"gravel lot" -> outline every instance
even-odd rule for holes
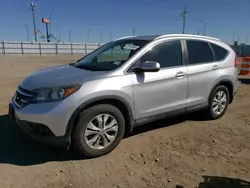
[[[0,188],[18,187],[46,187],[51,188],[72,187],[81,188],[85,187],[92,188],[100,187],[105,188],[115,187],[120,188],[155,188],[179,188],[183,187],[192,188],[241,188],[250,186],[250,86],[250,79],[241,76],[238,93],[233,103],[224,117],[215,121],[206,121],[196,114],[155,122],[135,129],[132,135],[122,141],[118,148],[106,156],[94,159],[80,159],[75,153],[45,145],[32,140],[23,133],[6,115],[8,103],[18,85],[23,78],[35,70],[42,68],[74,61],[79,57],[73,56],[0,56],[0,182]]]

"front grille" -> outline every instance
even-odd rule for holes
[[[27,105],[30,100],[34,95],[32,92],[25,89],[19,86],[16,92],[14,97],[14,101],[15,105],[19,108],[21,108]]]

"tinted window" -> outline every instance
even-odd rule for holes
[[[188,54],[189,58],[189,64],[194,64],[201,63],[212,62],[214,61],[213,54],[208,43],[207,42],[197,41],[187,41]]]
[[[170,41],[162,43],[156,46],[145,54],[143,56],[140,60],[140,62],[150,61],[154,61],[160,63],[161,67],[161,68],[168,67],[177,66],[182,65],[182,57],[181,42],[177,40],[175,41]]]
[[[215,44],[210,43],[210,44],[214,51],[216,58],[217,61],[219,61],[225,58],[228,52],[228,51],[221,47]]]

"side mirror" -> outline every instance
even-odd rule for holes
[[[145,61],[147,62],[143,62],[140,66],[136,67],[135,66],[135,71],[138,72],[158,72],[160,69],[160,64],[158,62],[150,61]]]

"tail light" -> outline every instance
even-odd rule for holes
[[[235,57],[234,65],[237,69],[239,64],[239,63],[237,55]]]

